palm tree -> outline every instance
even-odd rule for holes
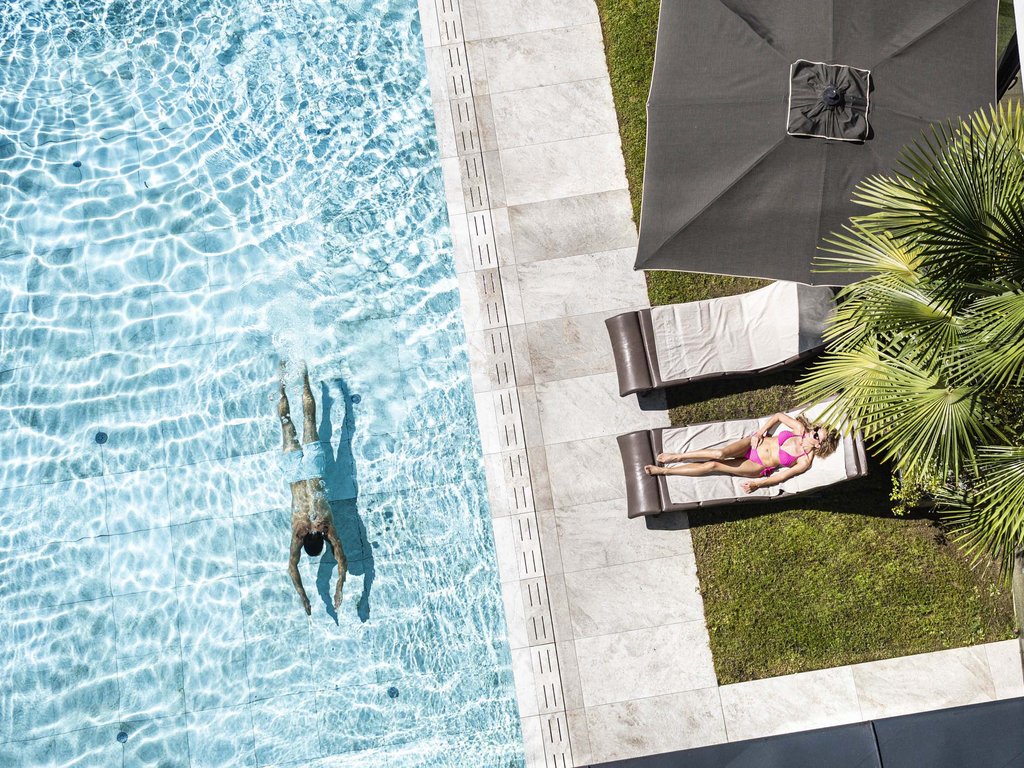
[[[817,270],[865,275],[840,293],[840,304],[826,333],[827,351],[800,384],[801,396],[811,401],[835,396],[830,416],[838,423],[856,423],[877,452],[909,478],[931,478],[941,489],[938,500],[953,528],[954,535],[975,557],[994,556],[1007,568],[1024,545],[1024,286],[1024,112],[1018,104],[981,111],[955,124],[940,126],[901,154],[900,169],[889,177],[873,177],[858,185],[854,200],[870,209],[828,240],[816,262]]]

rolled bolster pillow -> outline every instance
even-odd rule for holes
[[[654,388],[644,341],[637,312],[633,311],[610,317],[605,322],[611,342],[617,372],[620,395],[624,397],[630,394],[648,391]]]

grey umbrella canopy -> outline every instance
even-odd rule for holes
[[[653,78],[648,105],[647,147],[637,269],[666,269],[774,278],[821,284],[848,282],[851,276],[811,272],[811,262],[822,239],[860,211],[849,201],[857,183],[868,175],[892,172],[901,148],[919,138],[930,123],[956,118],[994,101],[997,0],[662,0]]]

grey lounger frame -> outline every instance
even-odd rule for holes
[[[617,437],[625,475],[627,498],[627,513],[629,518],[660,514],[666,511],[684,511],[696,508],[707,508],[743,502],[764,502],[793,497],[804,493],[782,492],[774,496],[748,496],[713,499],[697,502],[675,503],[671,501],[664,476],[649,476],[644,471],[644,466],[655,464],[655,457],[663,451],[662,434],[665,428],[628,433]],[[868,475],[867,461],[863,440],[858,432],[854,435],[844,437],[847,480]]]

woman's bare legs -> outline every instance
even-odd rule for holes
[[[717,473],[751,478],[760,476],[764,467],[748,459],[731,458],[723,461],[711,460],[685,464],[669,467],[660,467],[652,465],[646,465],[644,469],[647,475],[671,475],[697,477]]]
[[[659,454],[655,459],[660,463],[672,463],[693,460],[719,460],[737,458],[745,458],[750,450],[750,438],[743,438],[720,448],[702,450],[676,454],[664,453]]]

